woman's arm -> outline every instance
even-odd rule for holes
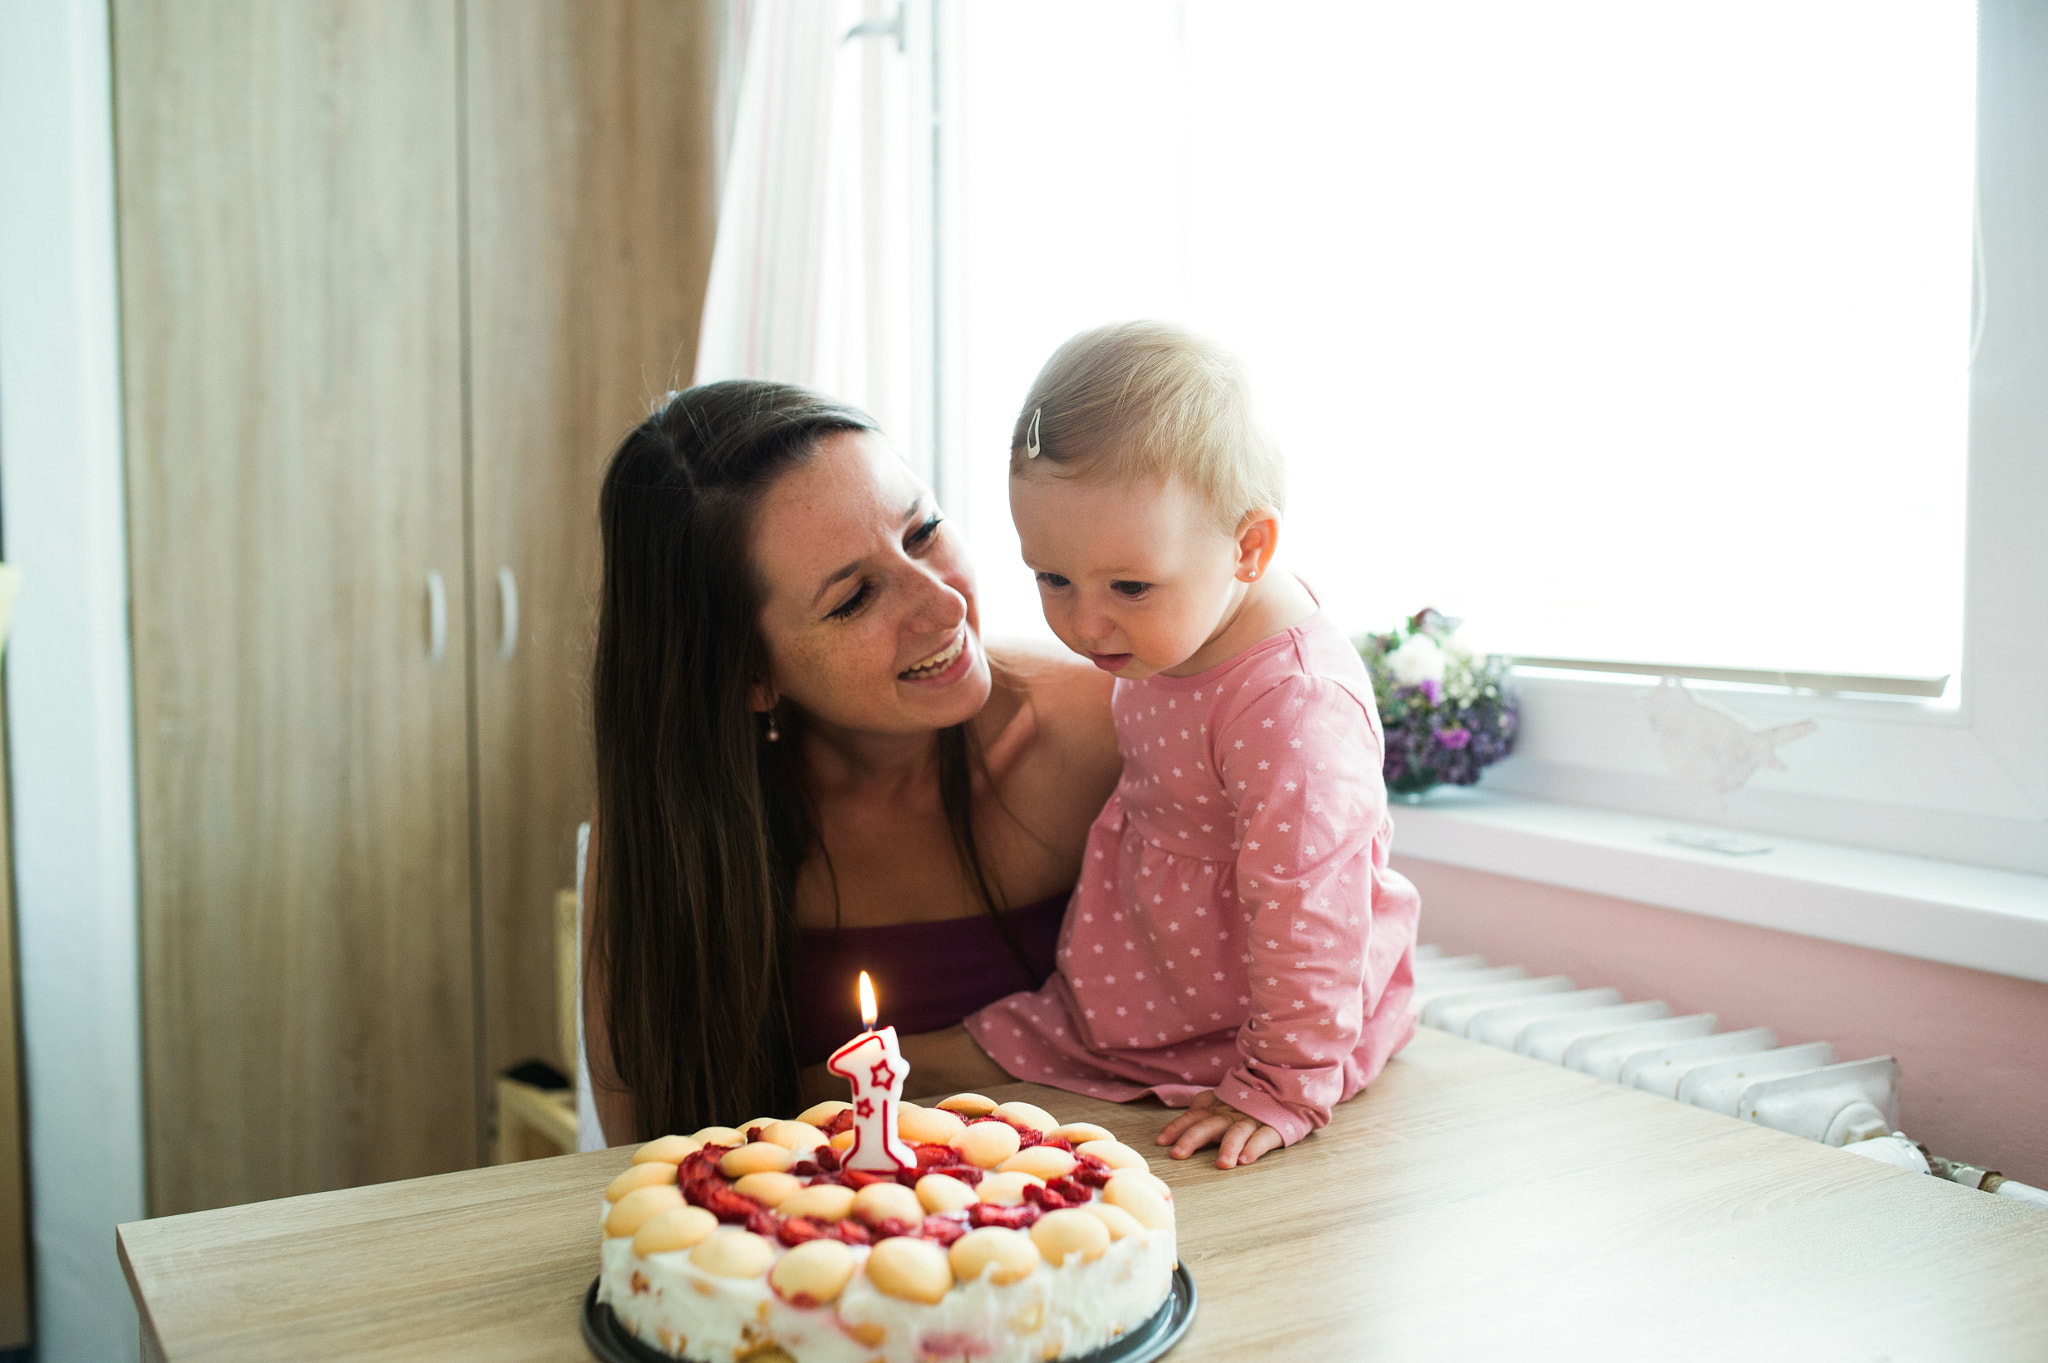
[[[636,1124],[631,1093],[618,1078],[613,1067],[607,1020],[608,980],[591,968],[593,929],[598,903],[599,844],[597,814],[593,812],[585,868],[585,879],[581,891],[584,911],[580,925],[581,939],[583,1030],[584,1051],[592,1089],[592,1098],[608,1145],[624,1144],[636,1139]]]

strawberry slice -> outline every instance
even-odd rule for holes
[[[1037,1221],[1042,1214],[1042,1208],[1027,1202],[1013,1207],[1001,1207],[985,1203],[978,1203],[968,1209],[968,1221],[975,1227],[995,1226],[1020,1230],[1027,1229]]]
[[[880,1171],[848,1169],[841,1172],[840,1179],[844,1184],[857,1190],[875,1183],[897,1182],[896,1171]]]
[[[1092,1154],[1080,1154],[1076,1167],[1068,1177],[1072,1180],[1091,1188],[1100,1188],[1106,1185],[1113,1171],[1099,1157]]]
[[[866,1227],[849,1218],[833,1224],[830,1234],[835,1238],[850,1245],[868,1245],[874,1241]]]
[[[776,1237],[785,1247],[793,1247],[806,1241],[826,1237],[830,1232],[816,1221],[801,1217],[785,1219],[777,1230]]]
[[[730,1191],[730,1182],[713,1167],[710,1173],[703,1172],[701,1168],[697,1170],[686,1172],[678,1181],[686,1201],[715,1212],[714,1199]]]
[[[934,1214],[926,1216],[917,1232],[919,1237],[936,1243],[944,1247],[949,1247],[966,1233],[968,1226],[963,1222],[952,1217]]]
[[[1026,1184],[1022,1192],[1026,1201],[1048,1211],[1066,1209],[1074,1204],[1065,1197],[1048,1186],[1035,1184]]]
[[[710,1211],[722,1222],[733,1224],[747,1224],[756,1213],[765,1210],[759,1203],[728,1188],[711,1191],[704,1202],[698,1204]]]

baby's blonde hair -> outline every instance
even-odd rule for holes
[[[1035,379],[1014,427],[1010,458],[1012,477],[1039,473],[1116,483],[1145,478],[1186,480],[1233,533],[1246,513],[1260,506],[1284,507],[1285,467],[1278,449],[1255,420],[1244,368],[1230,352],[1178,325],[1156,321],[1134,321],[1100,327],[1076,335],[1058,348]]]

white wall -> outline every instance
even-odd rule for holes
[[[115,1250],[114,1225],[144,1215],[133,761],[118,342],[108,15],[105,0],[0,0],[0,537],[0,549],[24,574],[6,666],[38,1351],[43,1362],[134,1358],[137,1324]]]

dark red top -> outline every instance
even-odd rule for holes
[[[799,930],[796,974],[799,1059],[804,1066],[825,1062],[831,1053],[862,1030],[857,993],[858,974],[866,969],[877,991],[881,1025],[892,1025],[903,1035],[944,1029],[1012,992],[1039,988],[1054,969],[1056,948],[1069,893],[1063,893],[1004,914],[1031,968],[1027,971],[987,915],[880,927]]]

